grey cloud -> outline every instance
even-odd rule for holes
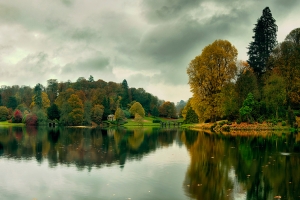
[[[62,74],[66,73],[83,71],[87,71],[91,73],[91,72],[96,71],[102,71],[104,72],[111,71],[110,67],[109,69],[109,59],[105,57],[97,56],[98,57],[94,57],[87,59],[83,59],[85,60],[80,59],[80,60],[74,63],[70,63],[63,67]]]
[[[75,1],[73,0],[60,0],[64,5],[69,6],[73,5]]]
[[[150,0],[144,0],[142,4],[144,9],[143,14],[149,22],[155,23],[160,22],[168,21],[176,19],[182,14],[184,14],[192,8],[198,6],[200,2],[199,0],[154,0],[148,1]]]

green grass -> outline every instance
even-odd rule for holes
[[[160,125],[160,123],[153,123],[154,118],[155,119],[158,119],[162,121],[163,122],[169,122],[167,121],[174,122],[181,122],[184,120],[182,119],[169,119],[157,117],[156,118],[152,117],[145,117],[143,122],[143,126],[148,126],[159,127]],[[127,122],[129,123],[124,124],[125,127],[136,126],[142,126],[133,120],[135,119],[127,119]]]
[[[25,126],[25,124],[21,123],[10,123],[7,121],[2,121],[4,122],[0,122],[0,127],[14,127],[12,126],[17,127]]]

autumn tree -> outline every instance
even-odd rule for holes
[[[177,118],[176,111],[176,109],[174,103],[169,101],[167,101],[163,103],[159,108],[159,115],[163,117],[172,118]]]
[[[263,11],[261,17],[257,20],[257,24],[255,24],[255,28],[253,30],[254,33],[253,40],[249,45],[247,55],[248,53],[249,58],[247,61],[250,65],[257,77],[260,79],[261,77],[267,70],[268,59],[272,51],[275,47],[277,43],[277,31],[278,29],[276,24],[275,23],[276,21],[272,16],[271,10],[267,6]]]
[[[280,76],[284,78],[285,86],[286,102],[287,106],[291,106],[293,104],[298,104],[300,100],[300,67],[299,69],[300,63],[300,28],[298,28],[293,30],[286,36],[285,41],[279,44],[273,51],[270,59],[273,66],[275,66],[275,71],[277,71]]]
[[[115,113],[114,117],[117,122],[117,125],[119,125],[121,121],[122,121],[126,118],[125,117],[123,110],[121,108],[117,108],[116,112]]]
[[[15,123],[21,123],[22,121],[23,116],[21,111],[17,109],[16,109],[13,115],[12,122]]]
[[[129,111],[133,117],[134,116],[135,116],[136,113],[139,114],[140,117],[144,118],[145,116],[145,111],[141,104],[139,102],[135,102],[131,107],[129,110]]]
[[[92,116],[92,120],[98,125],[101,124],[103,112],[104,112],[104,107],[101,105],[95,105],[93,108],[92,112],[93,112]]]
[[[77,95],[73,94],[72,94],[70,98],[68,100],[68,104],[70,105],[71,111],[68,115],[69,119],[69,123],[72,125],[81,125],[83,121],[83,112],[84,114],[83,108],[83,104],[79,97]]]
[[[42,92],[41,94],[42,100],[41,107],[39,106],[37,106],[38,109],[43,109],[45,112],[50,106],[50,101],[46,92]],[[33,100],[30,106],[32,108],[36,107],[36,102],[35,103],[36,96],[33,96]]]
[[[187,69],[187,73],[189,77],[189,83],[191,90],[193,94],[192,100],[192,105],[198,116],[201,120],[205,120],[207,118],[215,122],[217,117],[222,115],[222,110],[220,107],[220,93],[225,84],[231,81],[234,77],[236,73],[237,69],[236,64],[238,51],[236,49],[231,43],[226,40],[217,40],[209,45],[205,47],[200,55],[195,57],[190,63]]]

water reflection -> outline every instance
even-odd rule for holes
[[[93,166],[100,167],[103,165],[108,166],[113,164],[117,164],[123,168],[127,160],[136,159],[140,159],[145,155],[158,148],[165,146],[171,145],[180,132],[176,129],[150,129],[148,130],[141,128],[133,130],[121,129],[90,129],[68,128],[60,128],[50,129],[43,127],[12,127],[0,129],[0,155],[8,158],[21,159],[31,159],[35,158],[40,164],[46,158],[52,168],[60,164],[74,164],[80,169],[86,167],[90,169]],[[178,138],[178,143],[181,143]]]
[[[193,144],[186,137],[184,140],[191,157],[191,162],[186,174],[185,180],[183,184],[184,189],[189,197],[197,199],[265,199],[274,199],[274,197],[279,196],[283,199],[299,199],[300,195],[299,187],[300,181],[300,158],[299,149],[300,145],[297,141],[298,135],[288,134],[267,134],[263,136],[237,136],[210,134],[199,132]],[[185,135],[192,134],[187,131]]]
[[[226,135],[178,129],[151,129],[141,128],[132,130],[124,129],[94,129],[62,128],[49,129],[42,127],[11,127],[0,129],[0,158],[19,160],[35,160],[41,165],[45,160],[52,169],[60,165],[67,167],[76,166],[79,171],[86,169],[90,171],[97,168],[117,166],[122,170],[130,161],[139,161],[141,166],[143,158],[151,153],[155,155],[152,159],[160,160],[162,156],[154,153],[159,149],[170,149],[176,147],[175,151],[187,150],[190,157],[190,162],[186,171],[174,171],[172,180],[163,180],[169,182],[171,186],[161,185],[156,187],[172,192],[172,185],[175,180],[180,183],[187,198],[198,199],[274,199],[275,196],[279,196],[283,199],[299,199],[300,195],[300,142],[300,134],[278,133],[259,133],[243,132],[239,133],[233,132]],[[162,181],[153,174],[153,185],[157,185]],[[165,162],[168,166],[178,166],[178,163],[167,163],[167,158]],[[183,181],[175,178],[186,173]],[[149,196],[149,199],[159,199],[160,196]],[[166,193],[163,198],[168,199],[170,194]],[[141,184],[138,182],[131,187],[136,187]],[[135,176],[131,180],[138,180]],[[144,169],[139,169],[141,174]],[[166,170],[165,174],[170,173]],[[148,180],[147,184],[151,184]]]

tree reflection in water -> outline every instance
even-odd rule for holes
[[[299,187],[300,181],[299,165],[300,163],[299,144],[296,139],[297,135],[289,134],[269,134],[262,136],[253,136],[246,134],[248,136],[234,136],[218,134],[209,134],[204,132],[186,131],[182,135],[182,139],[187,147],[191,157],[191,162],[186,174],[186,177],[183,186],[186,194],[192,198],[199,199],[274,199],[275,196],[280,196],[285,199],[298,199],[300,195]],[[196,138],[193,142],[188,138]],[[291,154],[285,154],[281,152],[291,152]]]

